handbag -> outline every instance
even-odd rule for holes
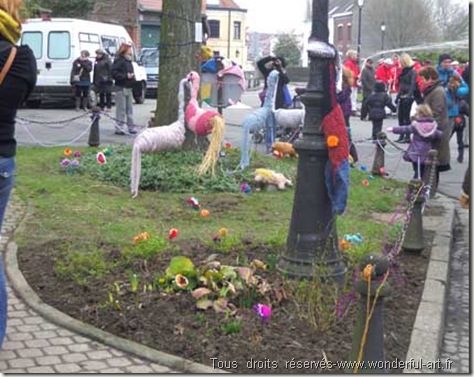
[[[83,71],[82,67],[78,74],[73,75],[72,77],[72,81],[73,83],[81,81],[81,79],[80,78],[83,72]]]
[[[1,86],[3,82],[6,76],[6,75],[10,69],[17,52],[17,48],[14,46],[12,46],[9,56],[1,72],[0,73],[0,84]]]

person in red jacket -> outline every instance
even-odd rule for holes
[[[358,64],[358,57],[357,52],[353,50],[349,50],[346,54],[347,59],[344,64],[345,67],[351,70],[353,78],[352,90],[351,95],[351,106],[353,114],[355,114],[357,110],[357,97],[358,89],[357,82],[359,78],[360,70]]]
[[[377,81],[381,81],[385,84],[386,88],[388,88],[388,84],[390,77],[390,73],[393,62],[391,59],[385,59],[380,62],[379,63],[376,69],[375,73],[375,77]]]

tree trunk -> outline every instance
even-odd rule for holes
[[[201,46],[201,42],[196,42],[195,35],[195,24],[201,22],[201,0],[163,0],[160,44],[159,71],[159,82],[157,94],[157,104],[153,126],[160,126],[170,124],[177,120],[178,114],[178,101],[177,97],[179,82],[192,70],[200,72],[200,65],[195,56]],[[195,146],[195,136],[187,127],[185,145]]]

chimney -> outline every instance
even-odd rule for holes
[[[51,21],[52,10],[43,8],[38,8],[39,16],[39,18],[43,21]]]

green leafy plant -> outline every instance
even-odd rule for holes
[[[145,260],[149,260],[156,256],[161,254],[166,251],[171,251],[175,252],[178,251],[178,247],[162,235],[151,235],[147,232],[143,232],[138,235],[134,237],[134,242],[133,246],[127,247],[122,251],[122,257],[126,259],[132,259],[139,258]]]
[[[225,323],[220,326],[220,330],[223,334],[227,335],[240,333],[242,329],[243,325],[242,325],[241,321],[236,319],[229,322]]]

